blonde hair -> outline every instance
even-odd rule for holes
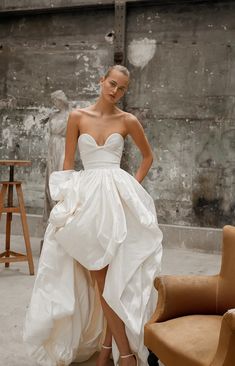
[[[109,76],[112,70],[116,70],[122,73],[129,78],[130,77],[130,73],[128,69],[124,66],[119,64],[115,64],[117,65],[110,66],[104,76],[105,79]]]

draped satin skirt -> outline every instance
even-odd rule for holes
[[[37,275],[24,327],[24,338],[29,354],[42,366],[57,366],[68,365],[73,361],[81,362],[87,359],[100,348],[104,331],[105,324],[97,288],[90,271],[108,267],[103,294],[105,300],[124,322],[131,349],[138,354],[140,366],[146,365],[148,352],[143,343],[143,335],[144,325],[155,310],[157,293],[153,286],[154,278],[159,274],[162,252],[162,234],[158,226],[154,203],[151,197],[135,178],[120,168],[112,169],[90,169],[78,171],[69,170],[52,172],[49,182],[52,199],[59,201],[51,212],[46,232]],[[119,357],[118,350],[113,339],[113,357],[116,366]]]

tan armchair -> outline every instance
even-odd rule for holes
[[[165,366],[235,366],[235,246],[235,227],[229,226],[223,227],[223,237],[222,260],[221,269],[219,275],[209,276],[160,276],[155,281],[155,286],[159,292],[159,296],[157,306],[155,313],[151,319],[145,326],[145,345],[162,361]]]

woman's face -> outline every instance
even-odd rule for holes
[[[128,76],[125,75],[121,72],[117,70],[113,69],[106,78],[102,77],[100,82],[101,84],[101,93],[102,97],[110,103],[115,104],[116,104],[125,93],[128,87],[129,80]]]

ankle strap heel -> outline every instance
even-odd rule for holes
[[[112,346],[107,346],[103,344],[100,346],[104,349],[108,349],[106,350],[112,349]]]
[[[120,356],[121,359],[125,359],[130,357],[135,356],[133,353],[132,354],[128,354],[126,355]]]
[[[125,359],[131,357],[135,357],[136,362],[136,366],[138,366],[138,361],[137,356],[133,353],[125,355],[123,355],[121,356],[120,354],[120,359]]]

